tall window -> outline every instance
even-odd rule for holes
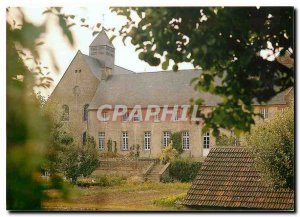
[[[128,120],[129,114],[127,111],[122,117],[122,121],[125,122],[129,121]]]
[[[128,133],[129,132],[126,131],[122,132],[122,150],[128,150]]]
[[[166,131],[164,132],[163,133],[163,146],[166,147],[167,147],[170,142],[170,132]]]
[[[178,121],[179,119],[179,111],[177,109],[175,116],[174,117],[174,121]]]
[[[82,138],[83,145],[85,145],[87,141],[87,136],[86,132],[84,132]]]
[[[150,150],[151,138],[151,132],[150,131],[146,131],[145,133],[144,131],[144,149],[146,150]]]
[[[104,118],[100,121],[104,122],[107,122],[108,120],[108,115],[107,111],[102,111],[102,118]]]
[[[102,150],[104,149],[105,139],[105,132],[100,132],[98,133],[99,145],[99,149]]]
[[[138,122],[140,121],[140,117],[138,112],[137,111],[135,113],[134,112],[133,121]]]
[[[207,132],[205,134],[204,132],[203,139],[203,148],[205,149],[209,149],[210,143],[210,134],[211,133]]]
[[[88,108],[89,104],[85,104],[87,105],[84,105],[83,116],[84,121],[87,121],[88,119]]]
[[[62,110],[62,121],[69,121],[69,106],[67,105],[63,105],[62,108],[63,112]]]
[[[157,111],[154,115],[154,122],[159,122],[160,121],[159,118],[159,113]]]
[[[189,137],[189,133],[188,131],[184,131],[183,133],[182,131],[182,149],[185,150],[189,150],[189,143],[190,145]]]
[[[264,108],[260,109],[260,114],[262,115],[263,119],[268,119],[268,109],[267,108]]]

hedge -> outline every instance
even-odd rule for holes
[[[171,160],[170,166],[169,173],[171,177],[182,182],[189,182],[193,180],[196,176],[201,166],[201,162],[197,162],[189,160],[190,159],[181,158],[180,159],[176,159],[172,161]]]

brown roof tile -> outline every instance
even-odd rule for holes
[[[273,210],[273,209],[294,210],[294,193],[288,189],[275,189],[262,180],[260,172],[255,169],[253,159],[244,147],[219,147],[217,148],[213,148],[205,160],[186,197],[183,204],[190,206],[212,206],[236,208],[262,209]]]

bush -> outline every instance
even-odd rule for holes
[[[183,152],[182,145],[182,133],[180,132],[174,132],[176,133],[172,133],[170,137],[170,141],[171,141],[173,145],[173,149],[174,147],[177,151],[179,155],[180,154]]]
[[[89,141],[86,145],[82,146],[75,146],[73,145],[67,148],[65,154],[63,161],[64,163],[64,173],[66,177],[67,178],[72,180],[72,182],[76,182],[78,177],[82,175],[85,177],[89,176],[96,168],[100,166],[100,162],[98,158],[96,148],[95,150],[95,145],[92,141],[94,140],[89,140],[87,140],[92,142],[90,144]]]
[[[259,124],[252,129],[250,134],[246,135],[246,144],[249,150],[252,154],[255,160],[255,164],[258,169],[263,172],[263,175],[266,181],[272,181],[276,187],[287,187],[293,189],[294,171],[294,108],[290,107],[282,113],[279,113],[273,118],[268,121]]]
[[[176,159],[172,161],[171,162],[169,172],[171,177],[172,177],[182,182],[189,182],[193,180],[196,176],[201,166],[201,162],[195,162],[188,159],[184,159],[180,158],[182,159]]]
[[[178,155],[178,154],[177,150],[173,148],[173,144],[171,140],[171,143],[166,147],[162,149],[162,154],[160,155],[160,159],[162,162],[163,163],[167,163],[175,159]]]
[[[160,206],[164,206],[169,207],[176,206],[176,203],[182,202],[186,196],[186,193],[183,193],[181,194],[169,196],[160,197],[160,198],[153,200],[153,204]]]
[[[160,182],[165,183],[170,183],[174,182],[173,178],[169,176],[163,176],[160,178]]]

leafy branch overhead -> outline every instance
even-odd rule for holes
[[[218,134],[218,128],[225,128],[233,130],[238,134],[243,131],[249,131],[255,114],[252,105],[256,102],[261,103],[269,100],[278,93],[294,85],[294,67],[287,67],[278,62],[276,56],[280,57],[288,54],[293,59],[294,46],[293,41],[294,9],[290,7],[253,7],[233,8],[208,7],[198,8],[194,7],[172,8],[111,8],[111,10],[121,16],[125,16],[127,20],[118,33],[123,37],[123,41],[131,37],[131,42],[139,53],[139,58],[153,66],[160,66],[164,69],[169,69],[172,62],[172,69],[177,72],[179,64],[185,62],[192,63],[195,68],[203,70],[193,82],[197,91],[209,92],[221,96],[221,102],[218,107],[206,116],[202,115],[206,125],[205,129],[210,128],[214,129],[214,134]],[[206,104],[200,100],[193,99],[192,103],[200,102],[201,106]],[[139,19],[133,19],[134,15]],[[217,78],[221,82],[215,82]]]

